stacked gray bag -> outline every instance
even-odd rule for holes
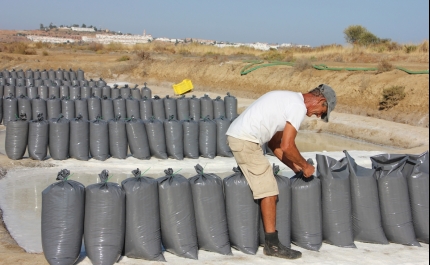
[[[154,117],[159,120],[162,121],[166,118],[164,106],[163,99],[156,95],[155,95],[153,99],[152,100],[152,112]]]
[[[3,99],[3,123],[6,127],[8,123],[8,122],[15,119],[18,115],[18,102],[16,98],[11,94]]]
[[[225,108],[226,116],[228,119],[233,120],[238,117],[237,109],[237,105],[238,105],[236,97],[230,95],[229,91],[227,94],[228,95],[224,97]]]
[[[215,119],[217,131],[216,133],[217,137],[216,143],[217,147],[216,150],[218,151],[216,152],[218,156],[231,157],[233,157],[233,154],[230,148],[227,143],[227,137],[226,133],[231,123],[231,121],[223,116],[221,115],[219,118]]]
[[[353,233],[351,213],[351,198],[348,161],[344,158],[339,161],[327,156],[316,154],[317,166],[317,172],[318,172],[322,187],[322,210],[323,232],[323,238],[325,242],[341,247],[355,248]]]
[[[177,115],[178,113],[177,119],[181,121],[188,119],[190,115],[189,100],[189,99],[184,96],[186,95],[182,95],[181,97],[176,100],[177,108]]]
[[[159,187],[159,200],[161,227],[162,243],[166,250],[178,256],[193,259],[198,259],[198,247],[196,227],[196,222],[195,218],[190,184],[186,178],[178,174],[174,174],[172,169],[170,168],[165,171],[166,176],[162,177],[158,179]]]
[[[121,186],[116,183],[108,182],[109,178],[109,174],[107,170],[103,170],[99,176],[101,182],[87,186],[85,190],[86,195],[85,202],[84,240],[87,255],[93,264],[113,264],[118,261],[123,250],[125,230],[125,193]]]
[[[200,99],[194,95],[189,99],[189,103],[190,117],[191,118],[195,120],[199,120],[202,116],[201,117],[201,112]]]
[[[44,118],[46,119],[47,117],[47,109],[46,100],[38,96],[34,99],[33,98],[31,103],[32,107],[32,115],[33,119],[37,119],[36,118],[39,113],[42,113]]]
[[[292,242],[298,246],[313,251],[319,251],[322,245],[323,232],[322,223],[321,192],[321,181],[317,178],[313,176],[306,178],[304,177],[302,171],[295,176],[291,180],[292,195],[291,228],[292,233],[291,236]]]
[[[63,169],[58,173],[57,178],[58,182],[52,184],[42,191],[42,205],[41,222],[42,246],[44,255],[49,264],[64,265],[74,264],[78,259],[80,254],[84,229],[85,195],[85,188],[81,183],[68,179],[70,175],[70,171]]]
[[[32,118],[32,113],[31,100],[27,97],[23,95],[22,95],[17,98],[18,106],[18,112],[21,116],[21,114],[26,114],[27,120],[31,120]],[[48,110],[48,116],[49,114],[49,108]],[[61,108],[61,105],[60,106]]]
[[[170,96],[168,95],[167,94],[163,101],[165,112],[165,116],[167,119],[171,117],[172,116],[174,116],[175,119],[177,119],[177,112],[176,99],[168,97]]]
[[[191,187],[193,202],[195,213],[197,232],[197,236],[199,249],[202,249],[226,255],[232,255],[230,245],[228,233],[227,221],[223,189],[223,183],[220,177],[214,174],[204,173],[202,166],[198,164],[195,167],[197,175],[189,179]]]
[[[250,254],[255,255],[258,249],[259,243],[259,204],[254,200],[252,192],[245,177],[244,176],[239,167],[233,169],[234,173],[223,180],[225,196],[226,211],[229,237],[231,246],[246,254]]]
[[[183,133],[184,139],[183,143],[184,147],[184,156],[188,158],[196,159],[199,158],[199,122],[195,121],[191,118],[192,119],[185,120],[182,122],[183,128]]]
[[[72,100],[68,97],[63,97],[61,100],[61,107],[62,113],[66,119],[72,120],[72,119],[76,117],[75,114],[75,105],[73,100]]]
[[[9,122],[6,128],[5,145],[5,150],[8,158],[15,160],[22,159],[25,153],[27,146],[29,125],[25,114],[21,114],[19,118],[15,120]]]
[[[140,119],[140,113],[139,104],[139,100],[130,96],[126,99],[126,114],[128,118],[132,116],[133,116],[136,118]],[[139,92],[140,94],[140,91]]]
[[[199,152],[202,157],[208,158],[212,159],[215,158],[217,149],[217,127],[215,122],[208,116],[205,117],[205,118],[199,121]]]
[[[429,243],[429,152],[427,151],[420,155],[409,155],[408,161],[412,166],[410,172],[405,172],[407,178],[411,203],[412,213],[414,228],[417,240],[424,243]]]
[[[210,120],[214,119],[214,111],[213,102],[211,98],[206,94],[204,96],[200,98],[200,102],[201,110],[200,115],[201,113],[201,117],[209,117]]]
[[[412,246],[421,246],[416,239],[413,224],[407,181],[406,177],[402,174],[402,170],[408,158],[406,155],[400,155],[382,154],[370,158],[372,162],[372,167],[376,170],[375,175],[378,183],[378,187],[380,203],[383,228],[387,238],[390,242]]]
[[[352,217],[354,237],[354,241],[359,241],[367,243],[384,244],[388,244],[388,241],[383,230],[382,225],[377,182],[374,176],[375,170],[362,167],[356,164],[355,160],[349,155],[347,151],[344,151],[348,164],[351,189]]]
[[[141,170],[137,169],[132,171],[134,177],[128,178],[121,183],[126,195],[126,217],[125,238],[124,255],[131,258],[138,258],[155,261],[166,261],[162,253],[161,244],[160,217],[158,190],[158,182],[150,177],[141,176]]]
[[[144,96],[139,102],[139,104],[140,116],[142,120],[149,120],[152,115],[153,117],[152,106],[152,101],[151,99]]]
[[[216,99],[213,100],[214,116],[215,120],[216,119],[227,116],[226,115],[225,112],[225,106],[224,102],[219,95],[218,97],[217,95]]]
[[[30,157],[35,160],[44,160],[47,155],[49,136],[49,121],[45,120],[43,114],[39,113],[36,119],[31,121],[29,125],[28,144],[28,153]]]
[[[167,155],[172,158],[179,160],[183,160],[184,156],[183,141],[183,130],[181,122],[176,119],[174,115],[170,115],[168,119],[164,121],[164,128],[165,132],[166,144]]]
[[[81,96],[77,96],[79,97],[75,100],[74,99],[75,107],[75,116],[76,118],[79,114],[80,115],[86,120],[91,120],[93,119],[89,119],[88,105],[87,98],[81,98]],[[93,116],[92,118],[94,119]]]
[[[59,117],[49,120],[49,152],[52,159],[57,160],[66,160],[69,156],[69,139],[70,125],[70,121],[64,118],[62,114],[61,113]]]
[[[113,103],[112,99],[106,96],[103,96],[102,100],[101,98],[101,113],[103,120],[110,121],[108,120],[114,119],[115,116],[114,113]]]
[[[79,160],[85,161],[89,160],[89,121],[85,120],[80,115],[77,117],[70,121],[70,145],[69,147],[70,157]]]
[[[113,158],[123,159],[127,159],[128,143],[127,138],[126,125],[125,121],[118,115],[115,119],[108,121],[109,141],[109,152]]]
[[[157,158],[162,159],[166,159],[168,158],[166,150],[166,146],[165,139],[163,123],[159,120],[158,120],[153,117],[151,117],[149,121],[145,121],[145,126],[148,138],[149,146],[151,154]]]
[[[280,170],[279,166],[273,164],[273,171],[275,178],[277,182],[279,192],[278,196],[278,200],[276,206],[276,229],[278,232],[278,237],[280,242],[285,246],[289,248],[291,247],[291,184],[290,179],[279,174]],[[265,240],[264,227],[262,221],[260,223],[260,245],[264,245]]]
[[[101,120],[101,116],[97,116],[96,120],[91,121],[89,125],[89,136],[90,136],[89,140],[90,154],[94,159],[103,161],[109,158],[110,153],[109,146],[110,148],[109,141],[109,130],[108,122]]]
[[[141,119],[136,119],[132,116],[126,123],[127,140],[128,140],[130,151],[133,157],[140,159],[150,159],[151,156],[149,146],[148,139],[144,123]]]

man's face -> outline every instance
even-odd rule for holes
[[[328,109],[327,103],[325,98],[320,98],[317,100],[315,100],[315,102],[312,106],[312,107],[308,109],[307,114],[308,117],[312,117],[310,116],[315,115],[320,119],[323,114],[327,113]]]

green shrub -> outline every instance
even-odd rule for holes
[[[404,45],[404,50],[406,53],[410,53],[415,51],[417,50],[417,46],[415,45]]]
[[[406,87],[402,86],[393,86],[388,88],[384,88],[382,94],[382,99],[379,103],[379,110],[387,110],[392,108],[397,105],[400,101],[404,99],[406,95],[404,91]]]

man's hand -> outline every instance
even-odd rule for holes
[[[303,175],[305,178],[309,178],[310,177],[314,174],[315,170],[315,167],[312,165],[308,163],[307,163],[306,167],[302,169],[303,173]]]

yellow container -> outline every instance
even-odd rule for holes
[[[185,79],[180,83],[172,85],[174,90],[174,93],[178,95],[181,95],[192,90],[193,88],[193,87],[192,83],[190,79]]]

